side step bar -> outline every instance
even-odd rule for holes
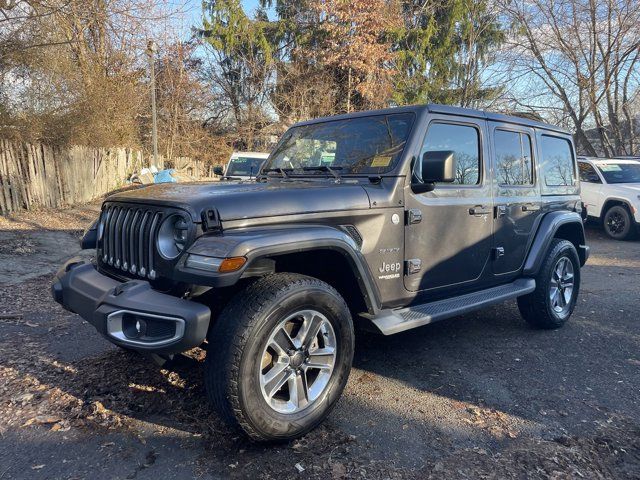
[[[530,293],[535,290],[536,284],[534,279],[522,278],[511,283],[451,298],[395,310],[384,310],[379,315],[361,314],[364,318],[370,319],[384,335],[390,335],[476,310]]]

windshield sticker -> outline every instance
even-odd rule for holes
[[[603,172],[607,172],[622,171],[622,169],[620,165],[616,164],[598,164],[598,166]]]
[[[388,156],[376,155],[373,159],[370,166],[373,167],[388,167],[393,157],[392,156]]]

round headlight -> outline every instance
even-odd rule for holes
[[[158,251],[163,258],[172,260],[178,257],[184,249],[188,240],[189,225],[186,219],[182,215],[175,214],[166,218],[161,225],[157,237],[157,245]]]

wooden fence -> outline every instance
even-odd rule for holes
[[[90,201],[124,185],[131,174],[149,165],[150,158],[144,158],[141,151],[125,148],[93,148],[78,146],[67,148],[54,147],[43,144],[30,144],[0,139],[0,214],[4,215],[21,210],[28,210],[39,207],[58,207]],[[198,178],[208,176],[208,169],[200,162],[195,162],[188,159],[181,159],[181,164],[189,164],[191,175]]]
[[[214,175],[213,171],[214,167],[213,165],[199,160],[194,160],[189,157],[179,157],[165,161],[165,168],[172,168],[177,170],[185,175],[192,177],[195,179],[212,179]]]
[[[143,165],[143,155],[138,151],[123,148],[101,149],[76,146],[69,148],[54,147],[43,144],[32,144],[0,140],[0,213],[5,214],[24,209],[31,209],[35,207],[56,207],[89,201],[123,185],[126,178]]]

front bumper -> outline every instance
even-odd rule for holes
[[[98,272],[93,264],[75,259],[71,259],[61,268],[54,279],[51,289],[54,300],[68,310],[78,314],[90,323],[106,338],[113,343],[136,351],[167,355],[182,352],[201,345],[206,337],[210,320],[210,309],[204,305],[154,291],[148,282],[140,280],[134,280],[122,283]]]

